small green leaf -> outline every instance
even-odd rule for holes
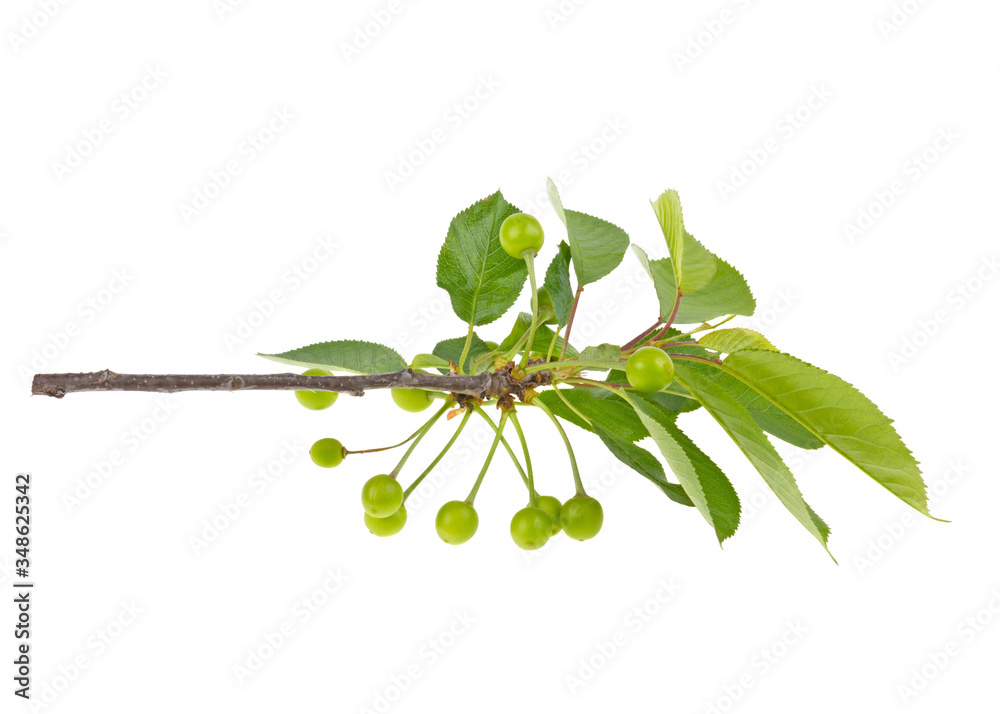
[[[406,363],[396,351],[382,345],[364,341],[343,340],[319,343],[278,354],[269,354],[259,353],[259,356],[284,364],[307,368],[322,368],[332,371],[339,371],[360,374],[378,374],[398,371],[406,368]]]
[[[721,367],[766,397],[824,442],[903,501],[929,517],[926,489],[918,463],[900,438],[889,419],[866,397],[846,381],[784,353],[747,350],[729,356],[722,362]]]
[[[653,455],[641,447],[618,438],[598,425],[595,425],[594,431],[609,450],[618,460],[650,481],[672,500],[685,506],[694,507],[693,503],[684,491],[683,487],[667,480],[663,467]]]
[[[498,354],[507,354],[530,329],[531,317],[530,313],[519,313],[512,330],[496,350]],[[532,352],[547,355],[553,339],[557,340],[553,351],[557,356],[562,349],[563,341],[562,337],[556,338],[555,332],[546,326],[537,326]],[[567,345],[566,356],[575,357],[579,354],[571,345]]]
[[[706,333],[698,339],[699,344],[723,353],[732,353],[747,349],[754,349],[770,351],[777,351],[773,344],[758,332],[743,328],[725,328]]]
[[[685,232],[684,241],[684,271],[681,283],[681,292],[686,295],[700,290],[709,284],[716,274],[718,266],[718,259],[691,235]]]
[[[416,355],[413,359],[410,366],[414,369],[418,369],[435,368],[447,371],[449,367],[448,361],[434,354],[421,353]]]
[[[663,419],[646,399],[637,395],[630,395],[629,399],[642,422],[654,440],[667,463],[678,478],[685,491],[698,510],[713,528],[720,543],[735,533],[740,517],[740,506],[738,497],[731,483],[718,467],[685,436],[672,420]]]
[[[543,286],[550,296],[558,325],[565,326],[568,322],[572,307],[574,296],[570,282],[569,269],[571,258],[571,251],[569,245],[565,242],[561,242],[558,247],[558,251],[546,271]]]
[[[620,264],[629,245],[629,237],[621,228],[607,221],[579,212],[563,208],[557,189],[551,179],[547,179],[547,186],[551,204],[566,227],[572,262],[576,275],[579,288],[596,281],[610,273]]]
[[[733,440],[786,508],[829,552],[827,545],[830,529],[806,502],[791,472],[760,428],[736,399],[717,384],[682,362],[675,366],[677,379],[693,394]]]
[[[624,364],[620,347],[605,343],[597,346],[590,346],[584,349],[578,356],[578,360],[592,369],[620,369]]]
[[[672,262],[672,269],[675,285],[683,285],[684,238],[685,232],[682,210],[679,197],[675,190],[671,189],[662,193],[656,200],[651,202],[665,239]]]
[[[449,293],[453,309],[460,319],[471,325],[484,325],[498,319],[513,306],[521,292],[527,278],[527,269],[524,261],[510,257],[501,247],[499,241],[499,229],[505,218],[520,211],[508,203],[499,191],[457,215],[451,222],[445,242],[439,255],[437,270],[437,284]]]
[[[752,315],[757,305],[743,276],[724,260],[716,257],[716,270],[710,281],[698,291],[684,293],[674,323],[679,324],[698,324],[727,314]],[[670,258],[649,260],[644,251],[634,246],[634,251],[653,282],[660,307],[660,317],[665,320],[672,311],[677,295],[677,288]]]
[[[445,362],[442,372],[448,373],[448,362],[453,362],[457,367],[464,348],[466,337],[460,337],[444,340],[437,343],[433,350],[433,354]],[[465,362],[461,367],[464,373],[468,373],[468,369],[477,359],[490,352],[489,346],[477,335],[473,333],[470,350]]]

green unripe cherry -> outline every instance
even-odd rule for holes
[[[522,259],[525,251],[532,250],[537,254],[544,242],[544,233],[540,223],[534,216],[526,213],[516,213],[507,217],[501,225],[499,239],[502,248],[513,258]]]
[[[626,369],[626,374],[630,385],[640,392],[651,393],[660,391],[674,380],[674,366],[669,356],[666,352],[656,347],[647,346],[639,349],[628,358]]]
[[[335,392],[323,391],[295,391],[295,396],[299,403],[305,407],[312,410],[320,410],[325,409],[333,405],[338,398],[339,394]],[[331,376],[330,372],[323,369],[315,368],[303,372],[303,376]]]
[[[310,455],[314,463],[319,466],[325,468],[332,468],[341,464],[346,456],[344,448],[339,440],[331,438],[326,438],[316,441],[310,449]]]
[[[560,513],[560,521],[563,529],[568,536],[574,539],[583,541],[595,537],[601,529],[603,522],[603,508],[597,500],[588,496],[574,496],[563,504]]]
[[[561,503],[558,499],[552,496],[537,496],[535,502],[535,506],[543,511],[548,515],[552,522],[552,527],[550,535],[555,535],[559,533],[561,529],[560,519]]]
[[[391,396],[396,405],[405,411],[415,413],[423,411],[433,404],[433,398],[429,391],[420,389],[408,389],[400,388],[398,389],[391,389]]]
[[[513,517],[510,526],[511,537],[519,547],[525,550],[535,550],[545,545],[549,539],[552,531],[552,521],[546,513],[539,508],[529,506],[517,511]]]
[[[407,519],[407,515],[405,507],[400,506],[396,512],[389,516],[384,518],[380,518],[374,517],[367,513],[364,516],[364,521],[370,532],[379,537],[386,537],[394,535],[401,531],[405,524]]]
[[[382,474],[370,478],[364,485],[362,489],[362,504],[366,513],[375,518],[385,518],[392,515],[401,507],[403,499],[403,489],[395,478],[388,475]]]
[[[479,519],[477,512],[472,505],[464,501],[449,501],[442,506],[438,512],[435,521],[435,528],[440,538],[446,543],[453,545],[463,544],[472,538],[478,529]]]

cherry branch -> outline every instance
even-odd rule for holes
[[[186,391],[306,390],[339,392],[360,396],[367,390],[392,388],[421,389],[459,394],[485,399],[516,393],[532,386],[547,384],[551,374],[534,373],[515,383],[507,371],[473,375],[441,374],[423,374],[407,369],[385,374],[337,376],[308,376],[293,374],[238,375],[234,374],[196,375],[164,374],[120,374],[107,370],[85,373],[36,374],[32,384],[32,394],[60,398],[69,393],[119,391],[168,393]]]

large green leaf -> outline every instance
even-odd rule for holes
[[[512,258],[499,245],[499,231],[504,219],[519,210],[497,192],[458,214],[451,222],[445,242],[439,255],[437,269],[437,284],[449,293],[454,311],[465,322],[474,325],[483,325],[498,319],[513,306],[522,290],[527,277],[527,269],[524,260]]]
[[[446,339],[437,343],[432,351],[434,355],[447,362],[453,362],[457,367],[467,338],[465,337]],[[490,352],[489,346],[477,335],[473,333],[470,350],[464,365],[460,367],[464,373],[468,373],[470,366],[480,357]],[[448,369],[441,369],[442,372],[448,372]]]
[[[629,245],[629,237],[621,228],[607,221],[580,212],[564,209],[555,184],[549,178],[547,185],[550,200],[556,212],[566,227],[573,265],[579,288],[594,282],[610,273],[620,264]]]
[[[754,389],[730,374],[707,364],[699,363],[686,363],[689,369],[694,369],[711,379],[735,398],[763,430],[786,442],[803,449],[820,449],[826,444],[792,417]]]
[[[563,326],[567,324],[571,313],[574,297],[570,282],[569,269],[571,258],[571,250],[567,242],[560,242],[557,254],[552,260],[546,271],[543,286],[550,296],[558,325]]]
[[[739,499],[731,483],[718,467],[685,436],[672,420],[664,419],[652,403],[637,395],[630,395],[629,399],[642,422],[654,440],[667,463],[678,478],[685,491],[698,510],[713,528],[720,543],[733,534],[738,526],[740,514]]]
[[[717,384],[682,362],[675,365],[676,377],[701,403],[733,440],[786,508],[829,552],[827,545],[830,529],[806,502],[791,472],[760,428],[736,399]]]
[[[396,351],[382,345],[365,341],[341,340],[313,344],[308,346],[278,354],[258,354],[263,357],[280,363],[308,368],[323,368],[328,370],[364,374],[377,374],[393,372],[406,368],[406,363]]]
[[[693,507],[694,505],[680,484],[676,484],[667,480],[663,467],[660,463],[650,452],[630,442],[617,438],[599,425],[595,425],[594,431],[609,450],[618,460],[650,481],[672,500],[683,505]]]
[[[729,355],[720,367],[757,391],[794,418],[803,426],[907,504],[929,516],[926,489],[918,463],[900,438],[889,419],[866,397],[846,381],[787,354],[778,352],[748,350]]]
[[[648,431],[629,404],[617,396],[598,389],[578,388],[560,389],[560,392],[576,409],[593,423],[603,425],[604,430],[616,439],[630,442],[636,442],[649,436]],[[536,397],[544,402],[554,414],[590,432],[594,429],[563,402],[553,390],[546,390]]]

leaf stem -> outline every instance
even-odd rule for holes
[[[400,471],[408,459],[422,439],[426,435],[437,420],[449,409],[451,405],[446,403],[429,419],[419,431],[413,442],[404,454],[394,469],[388,475],[393,478],[397,478]]]
[[[560,361],[564,359],[574,321],[581,295],[583,291],[583,287],[582,285],[577,288],[570,316],[567,324],[567,328],[560,357]]]
[[[465,427],[473,411],[467,409],[459,425],[451,438],[437,456],[403,493],[403,500],[404,504],[411,492],[416,489],[425,477],[432,471],[451,448]]]
[[[683,294],[678,288],[672,311],[670,315],[667,319],[662,329],[650,342],[654,342],[662,339],[670,329],[678,313],[680,304],[683,296]]]
[[[648,328],[621,347],[622,351],[628,350],[636,346],[647,338],[664,323],[661,317],[650,327]]]
[[[569,457],[574,480],[576,488],[576,495],[581,496],[587,495],[581,480],[576,458],[567,434],[558,419],[544,403],[538,399],[534,401],[540,409],[547,414],[559,432],[566,447]]]
[[[674,353],[668,353],[668,356],[672,359],[705,362],[716,365],[721,364],[721,360],[717,359],[703,357],[695,355],[690,355]]]
[[[494,457],[497,448],[502,438],[502,432],[508,415],[505,411],[501,417],[493,442],[480,472],[466,500],[466,502],[472,505],[488,469]]]

